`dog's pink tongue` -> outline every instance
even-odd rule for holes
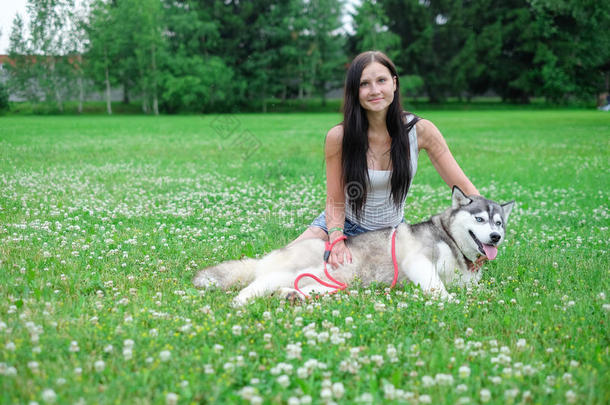
[[[498,252],[497,247],[489,245],[483,244],[483,248],[485,252],[486,257],[490,260],[494,260],[496,257]]]

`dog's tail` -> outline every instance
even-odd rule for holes
[[[199,271],[192,280],[195,287],[205,288],[215,286],[223,289],[227,289],[232,286],[239,283],[244,284],[248,284],[254,280],[257,260],[250,258],[246,258],[241,260],[236,260],[223,263]]]

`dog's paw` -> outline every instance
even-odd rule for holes
[[[213,287],[217,287],[218,285],[215,279],[209,274],[204,271],[201,271],[197,273],[193,279],[193,283],[195,287],[200,288],[204,288],[204,289]]]
[[[300,293],[296,290],[292,288],[281,288],[279,291],[278,296],[283,299],[284,299],[292,304],[293,304],[304,301],[305,297]]]

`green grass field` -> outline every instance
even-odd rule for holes
[[[383,285],[318,299],[294,306],[273,298],[258,299],[246,308],[235,309],[229,304],[237,291],[197,291],[189,282],[197,269],[229,259],[260,256],[293,240],[323,208],[325,196],[323,150],[324,133],[341,118],[335,114],[289,114],[170,117],[0,117],[0,403],[168,403],[273,403],[544,404],[606,404],[610,402],[609,332],[610,306],[608,245],[610,115],[595,111],[573,110],[508,111],[417,111],[440,127],[461,166],[483,195],[501,202],[516,200],[506,240],[496,260],[487,264],[481,285],[471,290],[451,290],[458,302],[445,303],[427,299],[410,284],[385,293]],[[451,193],[422,153],[405,214],[409,222],[420,221],[448,206]]]

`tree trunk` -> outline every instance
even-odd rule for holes
[[[149,110],[148,98],[148,94],[146,90],[144,90],[142,96],[142,111],[146,114],[148,114]]]
[[[107,64],[105,67],[105,74],[106,94],[106,101],[107,111],[108,115],[112,115],[111,98],[111,92],[109,74],[109,69]]]
[[[153,111],[156,116],[160,115],[159,114],[158,104],[157,85],[156,76],[157,78],[156,69],[156,59],[155,46],[153,42],[152,49],[152,71],[153,75],[152,79],[153,83]]]
[[[130,103],[129,92],[129,86],[126,78],[123,82],[123,101],[122,99],[123,104],[127,104],[126,105]]]
[[[82,75],[79,75],[78,79],[79,95],[78,113],[82,115],[83,110],[84,96],[84,88]]]
[[[302,65],[302,61],[300,57],[299,58],[298,64],[299,74],[299,82],[298,97],[301,101],[304,97],[304,81]]]

